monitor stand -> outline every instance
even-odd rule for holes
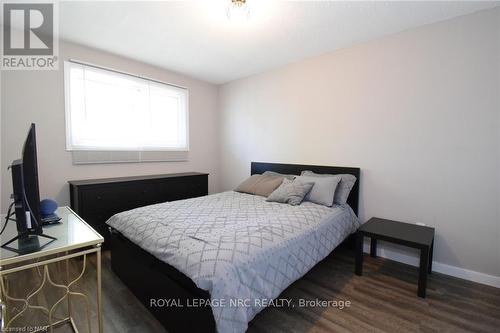
[[[20,254],[25,254],[40,250],[57,239],[57,238],[47,235],[43,234],[29,233],[24,233],[18,235],[7,242],[1,246],[1,247]],[[39,237],[43,237],[49,240],[45,242],[45,243],[41,245]],[[18,247],[12,247],[8,245],[18,240]]]

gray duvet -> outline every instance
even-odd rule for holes
[[[212,308],[218,332],[245,332],[250,320],[265,307],[266,300],[274,299],[293,282],[301,277],[328,254],[360,225],[357,218],[348,205],[327,207],[308,202],[295,206],[265,201],[265,197],[230,191],[197,198],[148,206],[117,214],[110,218],[107,223],[143,249],[174,267],[193,280],[198,287],[209,292],[212,300]]]

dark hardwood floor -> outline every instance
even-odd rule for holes
[[[296,307],[267,308],[255,317],[249,327],[249,332],[459,332],[500,332],[500,289],[495,288],[435,273],[429,277],[426,299],[417,298],[416,294],[418,269],[414,267],[379,258],[375,259],[365,255],[364,274],[361,278],[353,274],[354,266],[354,255],[349,249],[339,248],[314,268],[303,278],[291,285],[280,297],[292,299]],[[103,280],[104,328],[105,332],[166,332],[163,328],[111,271],[109,253],[105,253],[103,260]],[[298,307],[298,299],[348,301],[352,304],[342,309],[334,307]],[[95,266],[91,264],[79,287],[95,295]],[[83,324],[83,308],[75,304],[78,325]],[[71,332],[68,326],[58,328],[54,332]],[[92,325],[96,329],[95,311],[91,311],[93,319]],[[75,262],[73,266],[81,266],[81,262]],[[85,326],[81,326],[81,331],[85,331]]]

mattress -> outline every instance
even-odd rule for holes
[[[218,332],[244,332],[252,318],[266,306],[268,300],[277,298],[284,289],[301,277],[326,256],[350,234],[358,228],[359,222],[349,205],[327,207],[304,201],[300,206],[267,202],[264,197],[230,191],[202,197],[147,206],[116,214],[106,222],[133,242],[162,261],[174,267],[192,280],[198,287],[210,293],[212,310]]]

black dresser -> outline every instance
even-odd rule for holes
[[[106,241],[109,240],[109,232],[105,222],[114,214],[143,206],[169,201],[179,200],[201,196],[208,194],[208,173],[184,173],[130,177],[101,179],[69,181],[71,208],[105,238],[105,247],[109,245]]]

